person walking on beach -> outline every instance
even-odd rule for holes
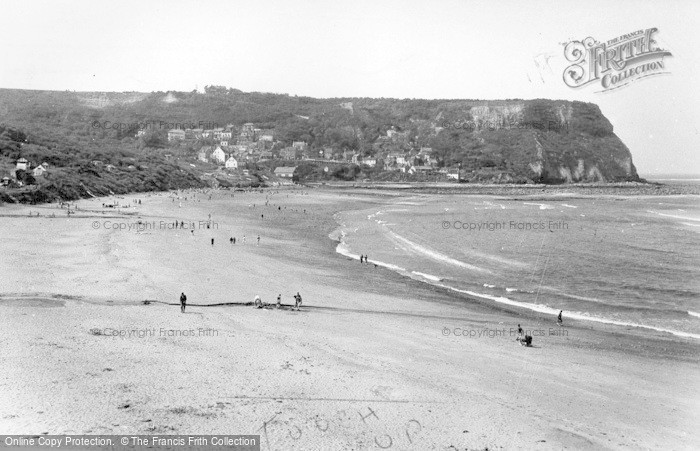
[[[214,238],[211,238],[211,245],[214,246]]]
[[[187,298],[183,291],[180,296],[181,312],[181,313],[185,313],[186,303]]]
[[[518,335],[520,338],[523,334],[523,329],[522,329],[520,324],[518,324]]]
[[[563,311],[560,311],[557,318],[558,324],[561,326],[563,323],[562,315]]]
[[[297,293],[294,297],[295,299],[295,307],[298,311],[302,303],[302,299],[298,291]]]
[[[259,245],[260,241],[260,236],[257,236],[257,244],[255,245]]]
[[[230,244],[233,244],[233,237],[231,237],[230,240]]]
[[[281,306],[281,294],[278,294],[277,299],[277,305],[276,303],[278,310]]]

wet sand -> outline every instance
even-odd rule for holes
[[[637,330],[566,322],[562,329],[549,318],[479,303],[338,255],[328,235],[336,226],[332,213],[382,202],[401,193],[314,189],[244,193],[221,191],[172,200],[173,193],[126,196],[120,203],[141,199],[141,206],[119,209],[101,208],[113,198],[78,201],[74,216],[55,206],[0,206],[2,253],[0,260],[0,342],[4,363],[0,369],[0,430],[9,433],[38,434],[154,434],[221,433],[262,434],[263,449],[425,449],[698,448],[700,439],[696,426],[700,421],[700,354],[697,342]],[[520,347],[511,331],[518,324],[546,331],[530,348]],[[282,293],[283,309],[257,309],[249,305],[256,294],[270,304]],[[305,300],[299,312],[289,309],[298,290]],[[188,295],[187,312],[181,315],[178,300],[181,291]],[[187,229],[171,228],[174,220],[187,222]],[[212,228],[205,227],[211,212]]]

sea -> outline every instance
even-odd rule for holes
[[[581,195],[573,191],[539,197],[406,194],[367,209],[336,213],[339,228],[330,235],[338,241],[337,252],[354,259],[366,254],[370,262],[403,275],[490,303],[530,310],[553,316],[563,311],[563,318],[611,324],[624,328],[645,328],[692,340],[700,339],[700,195],[659,196]],[[700,177],[679,181],[666,179],[663,183],[700,183]]]

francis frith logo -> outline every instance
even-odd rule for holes
[[[633,82],[647,77],[669,73],[666,69],[664,57],[673,55],[668,51],[657,47],[654,35],[659,29],[649,28],[632,32],[612,39],[605,42],[600,42],[591,37],[578,41],[571,41],[565,47],[564,51],[566,59],[572,64],[565,69],[563,75],[564,82],[570,87],[577,88],[598,82],[602,88],[599,92],[608,91],[626,86]]]

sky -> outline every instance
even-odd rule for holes
[[[0,29],[0,88],[90,91],[190,91],[214,84],[243,90],[320,97],[459,98],[479,99],[536,98],[576,100],[597,103],[631,152],[639,174],[700,174],[698,143],[700,120],[700,95],[698,85],[700,50],[700,2],[689,0],[546,1],[374,0],[301,1],[287,0],[226,1],[210,0],[127,1],[0,1],[3,20]],[[658,29],[655,35],[656,44],[673,55],[664,59],[667,74],[648,78],[606,93],[593,86],[571,88],[564,83],[562,73],[570,63],[564,58],[564,44],[589,37],[602,41],[653,26]]]

